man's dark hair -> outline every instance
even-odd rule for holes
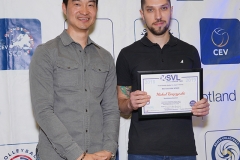
[[[65,5],[66,7],[68,4],[68,0],[63,0],[63,2]],[[96,1],[96,6],[98,6],[98,0],[94,0]]]
[[[145,0],[141,0],[141,8],[143,11],[143,5],[145,4]],[[171,0],[168,0],[170,4],[171,7]]]

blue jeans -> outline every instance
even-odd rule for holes
[[[41,160],[38,154],[36,154],[36,160]]]
[[[39,156],[38,149],[37,147],[36,149],[36,160],[41,160]]]
[[[166,156],[150,155],[139,155],[129,154],[128,156],[128,160],[196,160],[196,156]]]
[[[36,159],[37,160],[41,160],[39,156],[37,154]]]

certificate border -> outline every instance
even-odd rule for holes
[[[138,90],[142,90],[141,85],[141,75],[148,74],[163,74],[170,73],[168,74],[179,73],[195,72],[199,72],[199,100],[203,98],[203,69],[201,68],[197,68],[193,69],[188,69],[170,70],[160,70],[142,71],[137,71],[137,83]],[[138,111],[138,115],[139,119],[152,119],[157,118],[170,117],[187,116],[191,116],[194,115],[190,112],[191,113],[178,113],[162,114],[146,115],[142,115],[142,112],[143,108],[139,108]]]

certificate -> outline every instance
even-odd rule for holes
[[[150,102],[143,107],[138,109],[139,117],[140,119],[151,118],[167,117],[172,116],[188,116],[192,115],[191,109],[193,105],[203,97],[203,68],[198,69],[178,70],[170,70],[148,71],[138,71],[138,89],[147,92],[147,94],[151,96]]]

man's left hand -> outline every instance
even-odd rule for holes
[[[205,98],[201,99],[200,101],[196,102],[192,108],[192,111],[193,115],[198,116],[205,116],[209,114],[209,111],[210,107],[209,109],[210,104],[209,104],[207,99]]]

